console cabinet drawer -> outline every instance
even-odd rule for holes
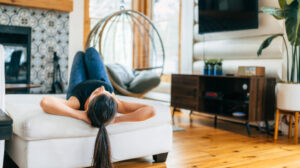
[[[171,99],[171,106],[180,108],[184,108],[194,110],[198,109],[197,108],[197,102],[194,98],[184,97],[176,96],[172,96]]]
[[[196,110],[197,108],[197,89],[195,88],[190,88],[185,86],[185,87],[176,86],[172,86],[171,93],[171,105],[174,106],[181,108],[192,109]]]
[[[192,75],[172,75],[172,85],[188,86],[192,86],[197,87],[198,83],[199,77]]]
[[[198,91],[198,83],[199,79],[197,76],[191,75],[172,75],[171,95],[171,105],[175,107],[182,108],[191,109],[196,110],[198,105],[198,101],[197,97]]]
[[[171,90],[171,95],[174,96],[178,96],[191,98],[196,99],[197,95],[197,88],[189,86],[188,86],[172,85]]]

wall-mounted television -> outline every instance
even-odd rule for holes
[[[207,33],[238,30],[251,29],[258,28],[258,0],[198,0],[198,16],[199,32],[200,34]]]

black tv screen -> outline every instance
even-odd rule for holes
[[[199,19],[198,17],[199,29],[199,34],[206,33],[237,30],[250,29],[258,28],[258,0],[198,0],[198,11]]]

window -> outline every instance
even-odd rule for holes
[[[123,18],[117,18],[112,20],[109,22],[114,24],[107,24],[104,30],[104,34],[102,42],[103,49],[102,51],[105,64],[114,63],[119,63],[131,67],[132,65],[132,37],[129,33],[125,33],[131,31],[129,25],[128,27],[127,21]],[[123,3],[125,9],[131,9],[131,0],[125,0],[121,2],[123,0],[90,0],[90,4],[89,13],[91,21],[91,25],[90,28],[92,29],[98,22],[111,14],[121,10],[121,4]],[[98,44],[95,46],[98,47]]]
[[[149,15],[151,15],[152,21],[158,30],[163,42],[165,51],[165,65],[164,72],[165,74],[178,73],[179,65],[179,55],[178,51],[179,47],[179,10],[180,0],[149,0],[151,5],[146,2],[138,0],[123,0],[125,9],[132,9],[132,3],[135,2],[134,6],[145,7],[142,11],[147,13],[147,11],[151,10]],[[104,47],[106,51],[102,51],[104,58],[104,63],[110,63],[117,62],[131,67],[133,64],[133,59],[134,55],[133,48],[134,48],[133,43],[132,27],[126,25],[126,20],[125,23],[125,27],[123,21],[116,21],[114,26],[107,29],[111,29],[109,33],[103,32],[108,34],[101,45],[107,45]],[[89,14],[91,21],[91,29],[95,26],[97,22],[109,15],[120,10],[120,7],[122,0],[90,0]],[[155,45],[159,46],[159,40],[155,39]],[[141,3],[137,5],[136,3]]]
[[[179,55],[178,51],[179,47],[179,10],[180,0],[153,0],[152,16],[152,20],[154,23],[160,34],[161,35],[165,50],[165,56],[166,54],[165,61],[166,59],[164,71],[165,74],[178,73],[179,65],[178,60],[179,62]]]
[[[121,1],[122,0],[90,0],[90,4],[89,13],[91,21],[91,30],[98,21],[115,12],[120,11]],[[131,9],[131,0],[124,0],[124,5],[125,9]]]

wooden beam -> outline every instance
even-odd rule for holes
[[[178,72],[180,75],[181,71],[181,58],[182,60],[181,55],[181,39],[182,41],[181,36],[182,35],[181,32],[182,16],[182,0],[180,0],[179,13],[179,38],[178,42],[179,40],[178,51]]]
[[[90,3],[89,5],[90,0],[84,0],[84,28],[83,41],[84,51],[85,49],[85,44],[87,39],[90,32],[90,22],[89,9]]]
[[[146,30],[145,29],[141,29],[141,31],[138,31],[138,25],[134,24],[133,27],[134,41],[133,50],[132,55],[133,53],[133,62],[132,64],[134,69],[137,68],[148,68],[150,65],[150,50],[149,52],[150,46],[150,41],[149,36],[144,36],[144,33],[148,33],[146,32],[149,28],[149,24],[145,24]],[[152,13],[152,0],[133,0],[132,3],[132,9],[142,13],[151,19]],[[140,20],[141,24],[144,20],[140,17],[137,17],[136,19]]]
[[[161,77],[161,82],[171,83],[171,74],[163,74]]]
[[[60,11],[65,12],[72,12],[73,10],[73,0],[0,0],[0,3],[5,4],[11,5],[18,6],[26,7],[43,9]]]

